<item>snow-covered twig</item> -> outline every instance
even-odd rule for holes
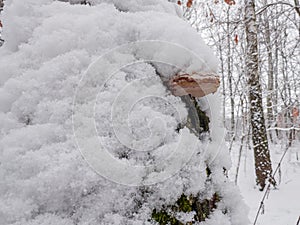
[[[256,225],[256,223],[260,213],[264,208],[264,201],[268,195],[270,190],[271,184],[272,184],[269,180],[269,182],[266,189],[265,188],[265,192],[262,199],[260,203],[260,205],[256,214],[256,215],[253,225]],[[280,169],[281,164],[289,148],[289,145],[288,145],[285,150],[281,157],[279,162],[273,174],[271,180],[273,177],[273,180],[276,174]],[[297,225],[299,225],[298,222]]]
[[[293,130],[300,131],[300,128],[294,127],[287,128],[273,127],[269,127],[271,128],[267,128],[267,131],[271,130],[275,130],[288,131]]]
[[[296,9],[296,10],[300,17],[299,11],[298,11],[299,9],[297,5],[295,6],[288,2],[284,2],[280,1],[280,2],[271,3],[266,5],[260,9],[256,12],[256,15],[260,14],[268,8],[268,7],[280,4],[285,5],[287,5]]]

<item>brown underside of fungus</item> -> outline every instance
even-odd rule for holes
[[[202,97],[207,95],[211,93],[215,93],[220,85],[220,80],[218,75],[210,73],[202,73],[204,74],[198,73],[193,73],[191,74],[183,74],[177,75],[173,77],[169,80],[169,87],[173,95],[178,96],[191,95],[194,97]]]

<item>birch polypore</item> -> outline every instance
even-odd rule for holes
[[[169,80],[169,87],[174,96],[182,96],[190,94],[194,97],[202,97],[207,95],[211,93],[215,93],[220,85],[220,80],[218,75],[210,73],[211,74],[205,73],[194,73],[190,74],[183,74],[177,75],[173,77]]]

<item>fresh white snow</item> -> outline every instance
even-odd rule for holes
[[[232,153],[233,167],[225,140],[225,131],[220,122],[220,97],[217,93],[198,100],[201,107],[210,117],[210,134],[212,141],[201,141],[186,128],[176,131],[178,124],[186,121],[187,111],[181,99],[172,95],[163,83],[178,72],[217,72],[218,61],[194,29],[183,19],[181,10],[173,1],[161,0],[91,0],[91,6],[76,4],[80,1],[24,0],[5,1],[5,8],[1,15],[1,20],[4,25],[1,37],[6,41],[0,51],[0,225],[142,225],[155,224],[150,221],[152,210],[174,203],[182,194],[199,194],[201,199],[209,198],[216,192],[223,196],[217,208],[202,225],[240,225],[253,223],[263,194],[255,186],[253,151],[244,149],[242,157],[237,187],[224,176],[223,168],[230,169],[229,178],[234,181],[239,145],[235,141]],[[276,189],[272,188],[264,204],[264,214],[259,216],[257,225],[285,225],[296,224],[300,213],[299,179],[300,169],[296,154],[300,148],[300,143],[295,140],[281,166],[281,181]],[[284,149],[280,144],[270,145],[273,170],[277,165]],[[182,221],[190,221],[194,213],[179,213],[175,216]],[[211,169],[211,182],[207,182],[206,165]]]
[[[264,213],[259,215],[257,222],[257,225],[281,225],[296,224],[300,214],[300,198],[299,194],[300,182],[299,176],[300,172],[299,162],[296,154],[300,155],[300,142],[296,140],[289,149],[281,165],[281,177],[278,172],[275,178],[279,185],[274,189],[272,187],[264,203]],[[252,150],[246,149],[244,147],[238,180],[238,185],[242,193],[243,198],[250,209],[249,216],[249,220],[253,223],[263,196],[264,192],[259,192],[255,184],[255,173],[253,153]],[[283,145],[279,143],[279,144],[270,144],[271,156],[273,171],[277,167],[281,157],[285,149]],[[232,153],[233,166],[230,172],[230,176],[233,181],[236,172],[237,158],[239,147],[238,143],[235,143]]]
[[[1,18],[5,25],[2,34],[5,42],[0,51],[0,119],[1,123],[0,138],[0,183],[0,224],[11,225],[126,225],[153,224],[151,217],[152,210],[174,203],[183,193],[187,195],[199,195],[201,199],[210,198],[216,192],[222,196],[217,208],[203,224],[224,225],[241,225],[247,223],[247,209],[241,199],[238,189],[223,175],[223,168],[230,168],[229,152],[222,142],[225,132],[218,117],[219,106],[219,95],[211,95],[201,101],[211,120],[211,141],[201,141],[186,128],[176,132],[177,124],[184,122],[187,112],[181,99],[172,95],[162,82],[180,71],[189,72],[198,71],[214,73],[217,69],[217,60],[195,30],[180,17],[181,13],[177,5],[164,0],[94,1],[92,6],[49,0],[13,0],[6,2]],[[206,165],[211,169],[211,181],[207,182]],[[192,215],[176,215],[186,221]],[[151,184],[151,186],[139,187],[139,185]]]

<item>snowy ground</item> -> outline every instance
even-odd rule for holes
[[[296,142],[289,149],[283,161],[281,168],[281,181],[277,189],[272,189],[269,194],[267,199],[265,200],[264,209],[264,214],[260,214],[256,225],[296,225],[300,212],[300,162],[296,158],[297,150],[300,157],[300,143]],[[244,147],[241,161],[241,165],[239,174],[238,183],[245,201],[250,208],[249,217],[252,224],[254,220],[260,203],[260,202],[264,193],[259,191],[255,186],[254,161],[252,150],[245,150]],[[271,158],[273,166],[273,170],[276,168],[283,152],[282,148],[279,143],[278,145],[271,145]],[[236,173],[237,158],[239,147],[239,142],[233,147],[232,156],[233,166],[230,172],[230,177],[233,181]],[[277,173],[276,179],[278,183],[279,177]]]

